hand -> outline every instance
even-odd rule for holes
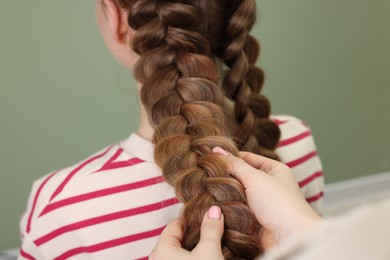
[[[190,252],[182,248],[181,244],[182,238],[182,226],[179,220],[176,220],[172,222],[166,227],[162,233],[156,246],[149,257],[152,260],[158,259],[159,260],[174,260],[191,259],[196,260],[200,259],[205,260],[224,260],[221,248],[221,240],[224,229],[224,221],[223,216],[219,207],[213,206],[205,215],[202,222],[200,240],[197,246]]]
[[[266,249],[293,235],[303,232],[322,221],[321,217],[314,211],[306,201],[303,196],[291,170],[285,165],[279,162],[260,156],[251,153],[241,152],[239,158],[229,154],[221,148],[217,147],[212,151],[223,155],[229,167],[230,173],[238,179],[245,187],[249,206],[254,213],[257,219],[263,227],[260,236],[262,246]],[[159,240],[149,259],[195,259],[209,260],[224,259],[221,250],[221,239],[223,232],[223,216],[220,211],[220,208],[214,206],[205,215],[202,224],[200,242],[191,253],[181,248],[182,232],[180,221],[178,220],[171,222],[164,230]]]
[[[257,219],[263,227],[260,234],[262,246],[267,249],[277,244],[282,240],[311,228],[315,225],[322,221],[321,217],[312,209],[303,196],[292,172],[290,168],[280,162],[247,152],[240,152],[240,158],[234,156],[228,153],[221,148],[217,147],[212,151],[223,155],[230,169],[228,171],[242,183],[245,188],[249,206],[254,213]]]

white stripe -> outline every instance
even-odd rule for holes
[[[36,227],[35,235],[37,238],[45,235],[58,228],[96,217],[136,208],[152,204],[174,197],[174,193],[172,190],[171,194],[165,193],[168,184],[164,183],[161,183],[156,185],[145,187],[141,189],[133,190],[108,196],[101,197],[98,199],[89,200],[59,208],[40,217],[39,226]],[[163,195],[172,195],[169,197],[163,197]]]
[[[304,156],[313,151],[316,151],[316,149],[313,138],[311,137],[307,137],[291,145],[286,146],[276,149],[276,153],[280,156],[281,161],[285,163],[289,163],[298,159]]]
[[[88,227],[75,231],[66,233],[55,238],[49,242],[40,246],[41,250],[47,251],[51,251],[51,257],[55,257],[67,251],[80,246],[80,245],[89,246],[123,237],[148,231],[164,226],[176,217],[179,211],[181,205],[175,205],[173,206],[144,214],[126,218],[120,219],[110,222],[103,223],[98,225]],[[131,246],[126,248],[131,248],[135,251],[129,251],[141,255],[146,252],[141,249],[148,248],[153,248],[153,245],[146,245],[142,247]],[[127,257],[134,258],[132,253]],[[137,244],[142,244],[146,241],[141,241]],[[109,251],[112,249],[106,249]]]

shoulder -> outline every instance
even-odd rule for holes
[[[282,162],[288,165],[292,169],[299,184],[308,202],[310,202],[318,211],[321,206],[322,201],[324,184],[322,163],[321,162],[312,133],[308,124],[304,121],[296,117],[289,115],[276,115],[271,117],[272,120],[278,124],[281,132],[281,138],[276,151]]]
[[[271,118],[278,126],[281,132],[281,137],[276,151],[284,163],[288,164],[291,168],[297,166],[297,162],[293,162],[297,159],[304,155],[313,157],[318,156],[316,148],[312,134],[310,129],[307,123],[300,119],[289,115],[278,115],[276,116],[272,116]]]
[[[110,156],[110,150],[115,150],[115,144],[104,148],[81,161],[71,166],[61,169],[56,170],[34,181],[32,187],[30,194],[26,212],[23,218],[27,218],[24,222],[22,218],[22,224],[26,224],[27,233],[29,232],[31,221],[42,208],[41,207],[49,202],[62,193],[67,185],[76,179],[86,175],[99,167],[106,158]]]
[[[273,116],[272,119],[275,123],[276,122],[281,132],[281,137],[276,151],[280,157],[282,161],[292,167],[298,166],[299,161],[295,161],[303,156],[307,156],[304,158],[318,156],[316,148],[312,134],[310,129],[307,123],[300,119],[289,115],[279,115],[277,116]]]
[[[65,201],[83,194],[104,189],[109,186],[113,186],[133,179],[136,181],[142,177],[136,172],[140,169],[139,165],[146,164],[143,160],[132,155],[123,150],[118,144],[112,144],[87,157],[81,161],[71,166],[55,171],[40,178],[33,183],[26,211],[21,222],[21,227],[28,234],[35,220],[53,210],[53,206],[60,201]],[[154,168],[150,164],[141,166],[144,167]],[[128,174],[130,167],[132,172],[137,173],[132,175]],[[116,176],[107,176],[114,171]],[[150,171],[155,174],[156,170]]]
[[[275,122],[279,127],[281,129],[282,135],[290,134],[293,130],[298,131],[308,130],[309,128],[308,124],[303,120],[294,116],[290,115],[286,115],[285,114],[281,115],[273,115],[271,116],[271,120]]]
[[[173,206],[175,214],[179,206],[173,192],[162,179],[161,172],[153,162],[144,160],[123,148],[122,144],[115,144],[105,148],[76,164],[45,176],[34,183],[25,215],[21,222],[21,233],[25,238],[22,248],[30,248],[29,241],[33,241],[34,247],[48,255],[48,259],[83,245],[104,243],[108,241],[116,241],[113,237],[131,237],[150,229],[163,226],[171,219],[173,214],[166,214],[165,218],[156,219],[156,211],[173,212]],[[142,257],[146,248],[136,249],[135,243],[126,253],[139,250]],[[121,253],[120,247],[112,246],[105,248],[105,252],[116,250]],[[108,233],[101,230],[111,230]]]

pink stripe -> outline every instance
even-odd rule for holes
[[[306,131],[298,135],[288,139],[279,142],[278,147],[281,147],[289,145],[299,141],[307,137],[311,136],[311,135],[310,131]]]
[[[114,194],[131,190],[145,187],[153,185],[164,182],[163,177],[159,175],[159,177],[152,178],[136,182],[118,186],[100,190],[79,195],[58,201],[47,205],[44,209],[39,216],[40,217],[56,209],[74,204],[93,199]]]
[[[110,163],[115,160],[122,154],[124,150],[121,148],[119,148],[116,152],[107,162],[108,163]]]
[[[41,184],[35,195],[32,208],[29,215],[27,224],[26,231],[28,233],[30,232],[31,228],[32,217],[35,210],[36,205],[38,200],[38,198],[42,190],[45,185],[51,178],[53,176],[60,171],[58,170],[49,175]]]
[[[306,155],[293,161],[287,163],[285,164],[291,168],[295,167],[299,165],[316,156],[318,152],[314,151]]]
[[[278,125],[281,125],[287,122],[287,120],[283,121],[275,118],[271,118],[272,121]]]
[[[20,255],[21,256],[26,259],[33,260],[35,260],[35,258],[29,254],[27,253],[22,249],[21,248],[19,253]]]
[[[298,183],[300,188],[304,187],[305,186],[314,180],[318,178],[323,176],[323,172],[320,171],[315,173],[303,180]]]
[[[62,190],[63,190],[66,185],[75,174],[85,166],[90,163],[99,158],[105,155],[112,147],[113,146],[110,146],[102,153],[87,160],[74,169],[65,179],[55,191],[52,195],[50,199],[51,202]]]
[[[103,171],[116,169],[121,168],[128,167],[144,162],[142,159],[136,158],[132,158],[126,161],[112,162],[110,162],[106,163],[103,167],[95,172],[94,173],[100,172]]]
[[[320,193],[311,197],[307,198],[306,199],[307,202],[310,203],[317,201],[323,197],[324,196],[324,192],[322,190]]]
[[[148,260],[150,258],[148,257],[145,257],[136,259],[137,260]]]
[[[157,236],[159,236],[164,229],[166,227],[162,227],[157,229],[124,237],[89,246],[75,248],[68,251],[55,258],[55,260],[58,260],[67,259],[73,256],[83,253],[91,253],[96,252],[114,247],[140,240],[149,238]]]
[[[100,170],[104,169],[105,166],[111,163],[115,160],[122,154],[123,150],[121,147],[120,149],[118,149],[110,159],[104,164],[103,165],[101,169],[95,172],[102,171]]]
[[[38,246],[48,242],[56,237],[68,232],[84,228],[90,226],[99,224],[119,219],[141,214],[157,210],[168,207],[175,204],[179,203],[178,199],[172,197],[171,199],[144,206],[127,210],[117,212],[108,214],[81,221],[61,227],[41,237],[33,242]]]

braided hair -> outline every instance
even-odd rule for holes
[[[134,72],[136,78],[142,84],[141,99],[148,113],[149,120],[154,128],[155,161],[162,170],[165,180],[174,187],[178,199],[186,205],[182,213],[184,236],[183,247],[191,251],[200,239],[200,226],[205,212],[213,205],[220,206],[224,215],[225,229],[222,241],[222,250],[226,259],[254,259],[261,251],[257,237],[260,226],[247,204],[244,188],[240,182],[230,176],[227,166],[219,155],[212,153],[212,149],[217,146],[221,147],[234,155],[238,155],[239,150],[253,151],[277,159],[274,150],[279,139],[279,128],[269,119],[270,105],[267,98],[259,94],[263,81],[263,73],[255,64],[259,51],[257,41],[248,34],[256,18],[255,0],[118,0],[121,6],[128,11],[128,24],[135,32],[131,42],[132,48],[139,56]],[[218,70],[218,63],[224,63],[229,70],[225,73]]]

